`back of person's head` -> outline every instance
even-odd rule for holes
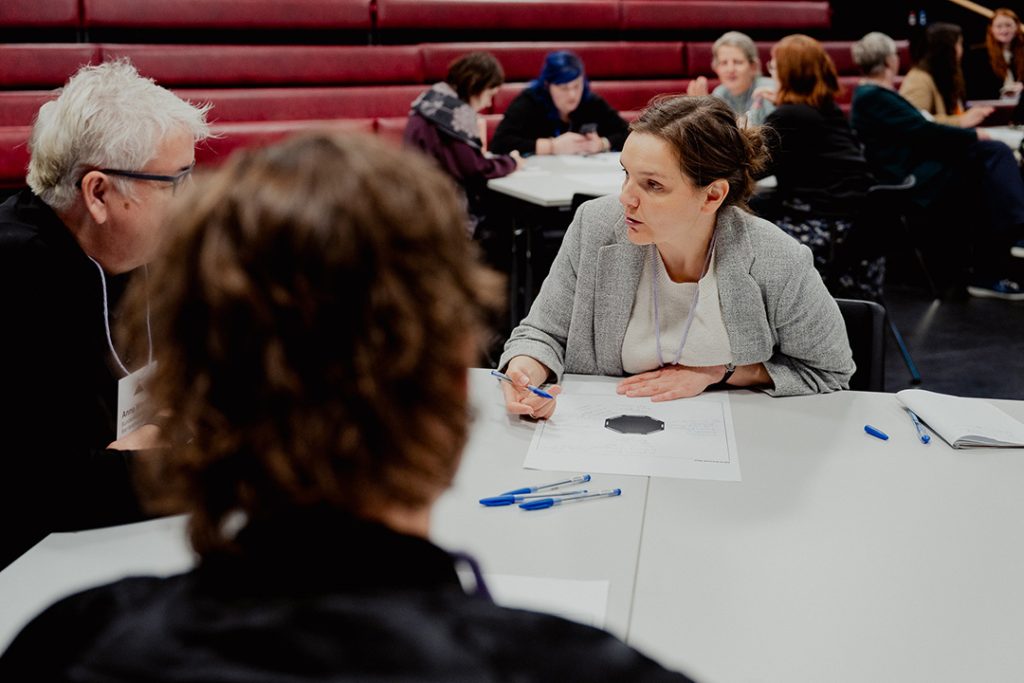
[[[466,54],[454,60],[449,66],[445,81],[454,89],[460,99],[466,102],[472,97],[476,96],[487,90],[500,86],[504,81],[504,72],[501,65],[495,56],[488,52],[479,51]]]
[[[194,436],[174,461],[184,505],[192,511],[191,534],[194,547],[202,554],[231,543],[227,526],[233,519],[262,519],[312,507],[326,507],[385,522],[384,510],[422,511],[451,483],[468,430],[467,366],[475,360],[478,327],[500,297],[495,275],[478,264],[471,242],[465,238],[463,214],[450,180],[425,159],[370,138],[317,135],[235,154],[217,174],[197,182],[170,220],[165,254],[151,267],[152,290],[131,289],[126,306],[126,330],[143,329],[150,306],[158,369],[149,387],[154,405],[173,407],[167,433],[189,432]]]
[[[897,45],[890,36],[880,32],[870,32],[851,46],[851,53],[854,61],[866,76],[877,76],[882,74],[886,68],[888,58],[898,54]]]
[[[833,61],[818,41],[806,35],[794,34],[783,38],[772,50],[779,86],[777,97],[779,103],[805,104],[818,108],[834,102],[835,97],[839,90],[838,78]]]
[[[715,97],[666,96],[654,99],[630,126],[631,134],[650,134],[665,140],[678,156],[682,173],[699,187],[705,187],[715,180],[724,179],[729,183],[730,189],[722,206],[736,205],[744,208],[754,189],[756,174],[763,169],[767,159],[765,143],[759,128],[744,129],[738,125],[735,113],[721,100]]]
[[[209,106],[195,107],[148,79],[142,77],[126,59],[81,68],[59,92],[58,98],[42,105],[38,113],[29,142],[31,153],[27,182],[32,191],[51,207],[59,211],[70,209],[78,195],[77,184],[83,174],[91,170],[103,168],[138,170],[153,158],[162,139],[177,129],[186,130],[196,142],[208,137],[209,131],[205,119]],[[131,197],[131,184],[121,178],[111,177],[121,193]]]
[[[749,62],[755,65],[755,77],[761,74],[759,54],[756,46],[752,39],[747,35],[738,31],[729,31],[722,35],[713,43],[712,50],[712,63],[713,67],[717,63],[719,47],[727,46],[737,48],[742,52]]]
[[[964,96],[965,88],[957,45],[962,45],[962,29],[957,25],[944,22],[938,22],[928,26],[924,33],[924,41],[920,58],[917,61],[916,66],[928,72],[934,81],[948,112],[952,113]]]

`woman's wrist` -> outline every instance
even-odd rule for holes
[[[550,155],[554,153],[554,138],[539,138],[536,143],[535,148],[535,153],[539,155]]]

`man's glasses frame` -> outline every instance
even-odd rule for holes
[[[172,188],[172,193],[176,192],[177,188],[184,180],[188,178],[195,168],[195,160],[187,168],[176,174],[172,175],[151,174],[147,173],[117,169],[102,168],[97,170],[102,173],[137,180],[144,180],[170,183]],[[80,187],[81,181],[78,182]]]

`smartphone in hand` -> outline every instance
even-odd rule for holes
[[[579,133],[583,135],[588,135],[592,133],[596,134],[598,127],[596,123],[585,123],[579,128]]]

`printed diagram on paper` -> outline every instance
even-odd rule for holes
[[[553,418],[538,425],[524,463],[525,468],[564,471],[576,471],[648,476],[734,481],[741,480],[729,395],[725,393],[711,393],[692,398],[654,404],[649,398],[632,398],[616,395],[614,383],[569,382],[565,385]],[[665,429],[648,434],[622,434],[606,428],[605,421],[621,415],[644,415],[664,422]]]

